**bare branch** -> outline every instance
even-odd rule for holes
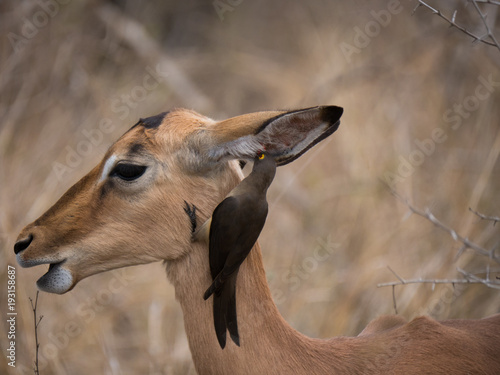
[[[395,315],[398,315],[397,305],[395,293],[395,286],[392,286],[392,292],[393,302],[393,306],[395,313]]]
[[[469,208],[469,210],[483,220],[486,220],[493,221],[493,225],[494,225],[498,222],[500,222],[500,217],[496,216],[488,216],[480,213],[476,211],[472,210],[472,208]]]
[[[477,3],[484,3],[494,5],[500,6],[500,2],[499,1],[489,0],[476,0]]]
[[[465,251],[468,247],[465,245],[463,245],[459,250],[455,256],[454,258],[454,262],[456,262]]]
[[[483,14],[477,3],[477,0],[472,0],[472,2],[482,21],[486,29],[488,37],[492,40],[496,47],[500,50],[500,45],[498,41],[492,32],[487,22],[485,13]]]
[[[490,41],[483,39],[483,37],[478,36],[473,33],[466,28],[456,23],[455,20],[457,12],[455,11],[451,19],[445,16],[439,9],[435,9],[425,2],[421,0],[419,0],[419,3],[413,12],[415,12],[418,7],[423,6],[427,8],[432,11],[432,13],[437,15],[444,20],[450,24],[450,27],[454,27],[466,34],[474,39],[474,42],[478,41],[488,45],[497,47],[500,51],[500,47],[495,39],[488,26],[487,29],[488,31],[487,36],[491,38],[494,41]],[[479,11],[482,19],[485,24],[485,16]],[[495,2],[487,2],[493,4]],[[472,1],[478,1],[474,0]]]
[[[420,278],[416,279],[404,279],[401,281],[397,281],[381,283],[377,284],[377,288],[390,286],[392,287],[400,285],[415,284],[466,284],[479,283],[472,280],[466,279],[425,279]]]
[[[500,289],[500,282],[493,281],[489,281],[485,279],[482,279],[476,276],[458,268],[457,270],[463,274],[467,278],[461,279],[411,279],[400,281],[381,283],[377,284],[377,288],[383,287],[387,287],[389,286],[394,287],[399,285],[416,284],[430,284],[434,285],[439,284],[482,284],[486,285],[491,288]]]
[[[436,218],[428,209],[424,211],[418,209],[412,206],[407,200],[403,198],[395,191],[391,189],[391,193],[408,207],[412,213],[416,214],[425,218],[435,225],[437,227],[450,234],[454,241],[459,242],[463,244],[462,248],[459,250],[459,254],[463,253],[467,248],[471,249],[482,255],[494,260],[498,263],[500,263],[500,261],[494,254],[494,250],[489,251],[477,244],[464,237],[459,235],[455,230],[447,226]]]
[[[397,274],[390,266],[387,266],[387,267],[398,279],[399,280],[404,284],[404,279]]]
[[[396,315],[398,314],[396,298],[395,293],[395,286],[397,285],[393,285],[392,288],[393,307]],[[395,276],[397,278],[401,281],[400,282],[404,284],[404,279],[399,276],[390,266],[387,266],[387,267]]]
[[[432,284],[433,290],[436,284],[482,284],[494,289],[500,289],[500,282],[498,277],[494,280],[490,280],[490,266],[486,265],[486,278],[482,278],[473,273],[467,272],[460,268],[456,270],[465,277],[461,279],[412,279],[406,280],[399,275],[389,266],[387,267],[390,271],[399,281],[390,282],[377,284],[377,287],[392,287],[393,301],[394,308],[396,311],[395,287],[399,285],[414,284]],[[391,193],[408,207],[410,213],[414,213],[427,219],[437,227],[448,233],[455,241],[463,243],[456,257],[457,258],[467,249],[472,249],[481,255],[486,256],[500,264],[499,259],[494,255],[495,248],[489,251],[464,237],[460,236],[457,232],[440,221],[427,209],[424,211],[418,209],[413,206],[405,199],[398,194],[394,189],[390,188]],[[482,219],[500,221],[500,218],[486,216],[478,213],[470,209],[470,211],[476,214]]]
[[[500,283],[498,282],[489,280],[489,276],[485,279],[480,278],[475,275],[464,270],[460,268],[457,268],[457,271],[464,275],[464,277],[465,277],[475,283],[480,283],[485,285],[491,288],[498,289],[500,289]]]
[[[34,304],[33,301],[30,296],[29,298],[33,313],[34,324],[35,332],[35,338],[36,350],[35,354],[34,371],[35,375],[40,375],[39,368],[39,360],[38,362],[39,354],[39,347],[40,345],[38,339],[38,327],[43,317],[43,315],[39,317],[38,321],[37,318],[37,308],[39,293],[39,291],[37,291],[36,296]]]

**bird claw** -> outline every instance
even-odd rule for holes
[[[185,201],[184,200],[185,205],[184,210],[189,217],[191,224],[192,234],[194,234],[196,230],[197,226],[196,213],[196,207],[193,203],[193,205],[191,205]]]

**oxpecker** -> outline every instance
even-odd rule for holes
[[[215,209],[211,218],[207,220],[195,234],[195,240],[203,240],[208,242],[210,270],[213,282],[203,295],[206,301],[213,293],[213,311],[215,330],[221,349],[226,346],[226,329],[228,330],[233,341],[239,346],[239,339],[236,310],[236,281],[239,268],[255,244],[263,228],[268,212],[268,204],[266,198],[267,191],[275,175],[276,169],[276,162],[270,155],[260,152],[254,161],[252,172],[238,185],[229,194]]]

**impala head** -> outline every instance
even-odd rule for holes
[[[49,271],[36,282],[40,289],[51,293],[64,293],[70,290],[81,280],[91,275],[116,268],[162,260],[170,261],[183,256],[190,248],[191,226],[184,210],[184,201],[195,204],[202,219],[210,216],[214,208],[241,179],[241,173],[236,160],[253,159],[257,152],[264,150],[275,158],[279,166],[295,159],[337,129],[342,112],[341,107],[327,106],[288,112],[278,111],[248,114],[217,122],[191,111],[179,109],[153,117],[142,119],[112,145],[100,163],[72,187],[43,215],[21,231],[14,248],[19,264],[24,267],[49,264]]]

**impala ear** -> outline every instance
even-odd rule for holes
[[[343,109],[335,106],[322,106],[286,112],[282,111],[260,112],[239,116],[216,123],[208,129],[209,141],[207,152],[209,158],[215,161],[219,161],[223,159],[253,159],[258,151],[265,151],[274,157],[278,165],[284,165],[299,157],[316,144],[330,135],[338,128]]]

